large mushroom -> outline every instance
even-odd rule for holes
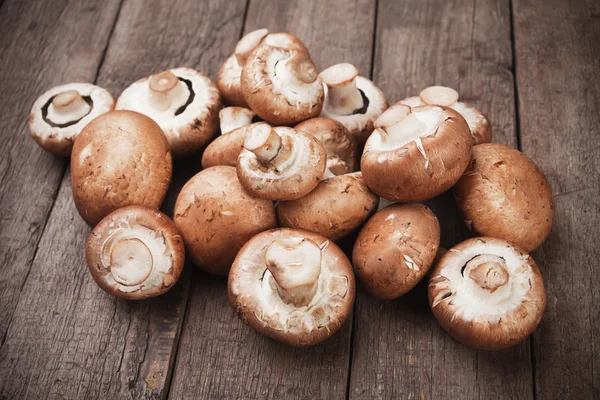
[[[283,228],[264,232],[254,237],[240,250],[229,272],[228,289],[230,302],[244,322],[262,334],[289,345],[296,346],[309,346],[319,343],[334,334],[340,327],[351,312],[355,296],[355,282],[350,262],[340,248],[321,235],[301,230]]]
[[[244,149],[238,157],[237,172],[241,184],[248,193],[255,197],[271,200],[294,200],[304,196],[311,192],[323,177],[326,169],[327,156],[324,147],[314,136],[298,132],[291,128],[283,127],[272,127],[265,123],[257,123],[248,131],[244,144]]]
[[[501,144],[482,144],[473,147],[472,159],[466,171],[453,189],[457,205],[463,214],[469,228],[481,235],[501,238],[515,243],[526,251],[531,251],[540,246],[550,233],[554,216],[554,206],[551,189],[541,170],[527,156],[515,149]]]
[[[543,280],[535,261],[524,251],[501,239],[485,237],[469,239],[457,245],[444,254],[436,264],[432,271],[429,282],[429,302],[433,313],[443,328],[458,341],[466,345],[477,349],[493,351],[511,347],[519,343],[532,333],[539,324],[546,306],[546,295]]]
[[[402,296],[416,286],[419,281],[424,277],[433,263],[439,246],[440,238],[440,226],[436,217],[428,207],[420,204],[392,204],[376,213],[365,225],[359,234],[354,246],[352,260],[357,277],[369,293],[379,298],[386,299],[392,299]]]
[[[244,148],[244,144],[248,132],[254,128],[258,123],[253,123],[255,124],[246,125],[219,136],[207,146],[203,153],[201,161],[202,167],[203,169],[218,165],[236,166],[239,155]]]
[[[384,111],[388,107],[388,103],[383,93],[372,81],[359,75],[358,69],[350,63],[335,64],[321,72],[320,76],[326,86],[326,94],[321,116],[334,119],[342,123],[348,130],[357,142],[358,147],[361,151],[367,139],[374,129],[373,123]]]
[[[241,127],[251,124],[256,115],[253,111],[247,108],[241,107],[232,106],[230,107],[225,107],[219,111],[219,120],[221,135],[225,134]]]
[[[131,110],[147,115],[156,121],[163,130],[174,158],[181,158],[187,156],[203,147],[214,138],[218,130],[218,113],[222,105],[219,91],[209,78],[197,71],[189,68],[174,68],[139,80],[124,90],[117,102],[116,109]]]
[[[239,249],[252,237],[258,233],[276,226],[275,212],[271,201],[253,198],[244,191],[237,178],[235,168],[228,166],[216,166],[201,171],[186,183],[179,195],[175,204],[174,217],[175,223],[183,235],[187,251],[193,262],[208,272],[218,275],[226,275]]]
[[[114,99],[107,90],[89,83],[72,83],[55,87],[42,94],[33,104],[28,122],[31,134],[35,141],[44,149],[58,156],[67,157],[71,155],[74,140],[88,123],[98,116],[114,109]]]
[[[170,183],[172,172],[172,160],[165,135],[156,122],[144,115],[131,111],[111,111],[96,118],[85,127],[74,144],[71,160],[71,177],[73,197],[78,212],[90,226],[94,226],[107,215],[118,208],[130,205],[142,205],[152,208],[157,208],[161,205]]]
[[[89,270],[93,278],[100,287],[108,293],[124,299],[137,300],[158,296],[168,291],[178,280],[184,265],[184,243],[173,222],[164,214],[156,210],[140,206],[127,206],[119,209],[106,216],[92,231],[88,239],[86,249],[86,259]]]
[[[374,192],[390,201],[403,202],[416,202],[426,200],[438,195],[449,189],[457,182],[469,163],[472,144],[469,128],[463,117],[455,111],[446,107],[426,105],[413,108],[397,103],[383,113],[375,122],[375,130],[368,140],[361,161],[361,169],[367,186]]]

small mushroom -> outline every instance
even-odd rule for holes
[[[365,182],[373,192],[391,201],[402,202],[416,202],[426,200],[438,195],[451,188],[461,176],[469,162],[472,144],[469,128],[463,117],[455,111],[446,107],[426,105],[413,108],[397,103],[383,113],[375,122],[375,130],[368,140],[361,161],[361,168]]]
[[[249,106],[262,119],[275,125],[292,125],[319,115],[323,104],[324,90],[315,65],[307,52],[266,45],[257,48],[251,53],[242,71],[241,78],[241,85],[243,94]]]
[[[410,97],[402,100],[399,103],[412,107],[428,104],[431,105],[438,105],[448,107],[453,109],[463,116],[468,123],[473,141],[473,145],[484,143],[488,143],[492,141],[492,127],[488,120],[483,113],[471,105],[458,101],[459,95],[455,90],[447,87],[437,86],[433,86],[422,90],[419,96]]]
[[[86,252],[86,259],[89,270],[96,283],[106,292],[121,298],[132,300],[139,300],[157,296],[167,292],[178,280],[184,267],[184,243],[173,222],[164,214],[156,210],[140,206],[127,206],[119,209],[106,216],[92,231],[87,241]]]
[[[214,138],[218,130],[218,113],[222,106],[219,91],[209,78],[199,72],[189,68],[175,68],[155,74],[137,81],[124,90],[117,102],[116,109],[132,110],[147,115],[157,122],[163,130],[174,158],[181,158],[187,156],[203,147]]]
[[[351,312],[355,296],[355,282],[350,262],[340,248],[321,235],[301,230],[281,228],[264,232],[251,239],[239,252],[229,273],[228,288],[230,302],[242,320],[258,332],[283,343],[297,347],[314,345],[333,335],[340,327]]]
[[[542,277],[534,260],[524,251],[501,239],[485,237],[470,238],[457,245],[444,254],[434,267],[430,276],[428,294],[430,306],[440,325],[454,338],[465,345],[481,350],[496,351],[514,346],[522,341],[533,332],[540,322],[546,306],[546,294]]]
[[[88,123],[98,116],[114,109],[114,99],[108,91],[92,84],[86,83],[72,83],[52,88],[45,92],[34,102],[28,122],[31,134],[35,141],[44,149],[58,156],[67,157],[71,155],[74,140]]]
[[[249,194],[255,197],[271,200],[295,200],[308,194],[315,188],[325,173],[327,159],[325,149],[314,136],[298,132],[291,128],[283,127],[272,127],[265,123],[256,123],[248,130],[243,149],[238,158],[237,172],[240,183]]]
[[[354,231],[368,219],[377,209],[379,202],[378,196],[371,192],[364,183],[361,172],[354,173],[337,176],[322,180],[314,190],[300,199],[289,201],[280,201],[277,206],[277,214],[280,225],[285,227],[303,229],[321,234],[333,241],[338,241]]]
[[[235,168],[227,166],[217,166],[201,171],[189,180],[182,189],[176,201],[174,212],[174,221],[183,236],[189,256],[196,265],[213,274],[226,276],[238,250],[252,237],[258,233],[276,226],[275,212],[271,201],[253,198],[244,191],[237,178]]]
[[[82,218],[91,226],[95,226],[99,221],[116,209],[129,205],[142,205],[152,208],[157,208],[161,205],[170,183],[172,172],[172,161],[165,135],[156,122],[144,115],[131,111],[111,111],[96,118],[85,127],[74,144],[70,166],[73,197],[77,209]]]
[[[461,211],[469,228],[481,235],[501,238],[513,242],[526,251],[531,251],[539,247],[549,235],[554,217],[554,205],[550,186],[540,169],[527,156],[515,149],[504,145],[491,143],[474,146],[469,166],[454,188],[454,193],[457,205]]]
[[[256,125],[261,123],[253,123],[255,124],[246,125],[219,136],[207,146],[203,153],[201,161],[202,167],[204,169],[218,165],[236,166],[239,155],[244,148],[244,143],[248,132]]]
[[[359,75],[358,69],[351,64],[343,63],[334,65],[322,71],[320,75],[326,87],[326,95],[321,116],[334,119],[342,123],[356,140],[358,148],[362,150],[367,139],[374,129],[373,123],[388,107],[388,103],[383,93],[372,81]]]
[[[353,138],[345,127],[339,122],[330,118],[316,117],[302,122],[294,127],[295,130],[314,136],[321,142],[325,149],[327,154],[327,168],[329,172],[328,176],[335,176],[350,173],[356,170],[357,159],[356,144]]]
[[[440,239],[440,226],[436,217],[428,207],[420,204],[393,204],[377,212],[365,225],[359,234],[354,246],[352,260],[357,277],[369,293],[381,299],[392,299],[400,297],[415,287],[420,280],[424,277],[433,263],[438,250]]]
[[[253,119],[256,115],[252,110],[242,107],[237,107],[233,106],[231,107],[227,107],[220,110],[219,113],[220,128],[221,134],[225,134],[241,127],[251,124]]]

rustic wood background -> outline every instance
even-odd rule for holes
[[[600,399],[600,128],[600,1],[526,0],[315,0],[293,1],[225,0],[0,0],[0,399],[128,399],[151,398],[253,399],[257,398],[356,399],[479,399]],[[458,88],[462,98],[482,109],[493,122],[494,141],[520,148],[542,168],[553,188],[556,210],[555,226],[547,242],[533,254],[544,275],[548,293],[548,308],[540,326],[529,340],[508,351],[489,353],[472,350],[455,342],[438,327],[427,306],[425,284],[395,302],[380,301],[360,291],[353,316],[336,336],[316,347],[302,350],[289,348],[258,335],[242,323],[228,304],[225,280],[214,278],[187,266],[183,280],[167,295],[150,301],[128,302],[107,295],[91,280],[84,262],[84,243],[90,231],[73,206],[67,162],[42,151],[29,136],[26,119],[34,99],[51,86],[74,81],[96,82],[117,96],[130,82],[166,68],[184,66],[198,69],[213,78],[241,35],[260,27],[295,33],[306,42],[319,68],[347,60],[373,79],[393,102],[434,83]],[[449,247],[468,235],[448,193],[430,202],[442,224],[442,245]],[[169,213],[180,186],[200,168],[200,154],[175,165],[176,178],[164,208]]]

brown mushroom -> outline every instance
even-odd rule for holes
[[[309,346],[319,343],[334,334],[340,327],[351,312],[355,296],[355,282],[350,262],[340,248],[321,235],[301,230],[283,228],[264,232],[254,237],[240,250],[229,273],[228,288],[230,302],[244,322],[257,331],[280,342],[293,346]]]
[[[150,118],[133,111],[111,111],[96,118],[85,127],[74,144],[71,160],[71,179],[74,202],[80,215],[90,226],[94,226],[107,215],[118,208],[130,205],[142,205],[152,208],[157,208],[161,205],[170,183],[172,172],[172,161],[165,135],[158,125]]]
[[[416,286],[419,281],[425,276],[433,263],[438,250],[440,239],[440,226],[436,217],[428,207],[420,204],[393,204],[377,212],[365,225],[359,234],[354,246],[352,258],[355,272],[359,280],[371,295],[384,299],[392,299],[402,296]]]
[[[253,198],[244,191],[237,178],[235,168],[227,166],[217,166],[201,171],[185,184],[176,201],[174,213],[174,220],[184,239],[188,253],[193,262],[206,271],[218,275],[226,275],[238,251],[250,238],[258,233],[276,226],[275,212],[271,201]]]
[[[478,234],[501,238],[515,243],[526,251],[532,251],[541,245],[550,233],[554,217],[554,206],[551,189],[541,170],[526,156],[517,150],[501,144],[481,144],[473,147],[472,159],[466,171],[453,189],[457,205],[463,214],[468,227]]]
[[[416,202],[426,200],[438,195],[451,188],[461,176],[469,162],[472,144],[469,128],[465,120],[455,111],[445,107],[425,105],[413,108],[396,103],[383,113],[375,122],[375,130],[368,140],[361,161],[361,168],[366,185],[378,195],[391,201],[402,202]]]
[[[526,252],[501,239],[485,237],[470,238],[457,245],[444,254],[433,269],[429,281],[429,302],[434,315],[442,327],[461,343],[477,349],[493,351],[511,347],[519,343],[532,333],[539,324],[546,306],[546,294],[542,277],[536,263]]]
[[[253,119],[257,115],[252,110],[242,107],[235,107],[233,106],[224,108],[219,111],[219,118],[220,128],[221,134],[225,134],[234,130],[242,127],[251,124]]]
[[[203,153],[201,161],[202,167],[205,169],[214,166],[219,165],[236,166],[239,155],[244,147],[244,142],[248,133],[257,123],[252,124],[241,127],[218,137],[207,146]]]
[[[55,87],[47,91],[36,100],[32,108],[28,122],[31,134],[35,141],[44,149],[58,156],[67,157],[71,155],[73,142],[87,124],[98,116],[114,109],[114,100],[110,93],[104,89],[89,83],[72,83]]]
[[[173,222],[164,214],[156,210],[141,206],[127,206],[119,209],[106,216],[92,231],[87,241],[86,252],[86,259],[89,270],[96,283],[106,292],[124,299],[137,300],[158,296],[168,291],[178,280],[184,267],[184,243]]]

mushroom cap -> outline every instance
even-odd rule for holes
[[[260,233],[245,244],[237,255],[229,273],[228,288],[230,302],[242,320],[257,331],[271,338],[286,344],[299,347],[314,345],[333,335],[340,327],[351,312],[355,296],[355,282],[350,261],[339,247],[324,237],[315,233],[296,229],[279,228]],[[314,296],[307,306],[296,306],[292,303],[286,303],[279,294],[276,283],[265,259],[267,251],[274,242],[295,246],[304,240],[309,240],[320,248],[321,257],[320,270]],[[290,253],[290,257],[284,257],[282,261],[296,261]],[[297,271],[300,276],[302,271]]]
[[[433,263],[438,250],[440,239],[440,226],[436,217],[429,208],[421,204],[393,204],[380,210],[368,221],[360,232],[354,245],[352,258],[355,272],[359,280],[370,294],[381,299],[392,299],[402,296],[416,286],[419,281],[425,276]]]
[[[248,132],[252,127],[258,123],[248,125],[244,126],[219,136],[207,146],[203,153],[201,162],[203,169],[218,165],[236,166],[238,157],[241,152],[244,148],[244,142]]]
[[[118,209],[107,216],[93,229],[87,241],[86,250],[86,261],[91,275],[99,286],[108,293],[124,299],[137,300],[158,296],[168,291],[178,280],[183,269],[185,258],[183,241],[174,223],[164,214],[159,211],[145,207],[134,205]]]
[[[208,77],[195,70],[188,68],[175,68],[139,80],[126,88],[118,99],[116,109],[132,110],[147,115],[157,122],[166,135],[173,158],[182,158],[200,149],[209,143],[217,135],[219,123],[218,113],[222,106],[221,97],[217,88]],[[166,110],[156,106],[153,99],[151,87],[154,78],[169,72],[178,79],[176,87],[170,92]]]
[[[327,156],[324,147],[314,136],[298,132],[291,128],[285,127],[274,127],[275,132],[282,138],[282,143],[285,139],[294,146],[290,149],[286,147],[285,151],[291,151],[291,156],[280,165],[276,167],[262,165],[254,153],[244,148],[239,155],[237,163],[237,174],[241,184],[248,193],[254,197],[270,200],[293,200],[303,197],[315,189],[325,173]],[[253,125],[252,130],[266,123],[259,123]]]
[[[277,214],[280,225],[285,227],[303,229],[321,234],[333,241],[338,241],[352,232],[365,222],[377,209],[380,199],[365,185],[360,172],[348,174],[341,175],[322,180],[315,189],[307,195],[299,199],[291,201],[280,201],[277,206]]]
[[[347,173],[356,171],[357,167],[357,153],[356,144],[354,139],[346,128],[339,122],[330,118],[316,117],[302,122],[294,127],[295,130],[314,136],[320,141],[326,150],[328,167],[333,175],[340,175],[340,173]]]
[[[527,253],[503,239],[484,237],[468,239],[455,246],[443,255],[433,268],[429,280],[428,298],[434,315],[445,330],[458,341],[473,348],[492,351],[503,349],[516,345],[533,332],[540,322],[546,305],[546,294],[541,274],[534,260]]]
[[[251,124],[253,119],[257,115],[253,111],[247,108],[241,107],[232,106],[230,107],[225,107],[219,111],[219,119],[221,135],[227,133],[244,126]]]
[[[67,157],[71,155],[74,140],[88,123],[98,116],[114,109],[115,103],[113,98],[107,90],[89,83],[72,83],[51,88],[37,98],[32,107],[28,122],[31,134],[35,141],[44,149],[58,156]],[[56,111],[53,101],[58,95],[75,90],[84,101],[83,105],[75,110]]]
[[[270,46],[260,46],[252,52],[242,70],[241,79],[242,92],[250,108],[254,111],[264,120],[275,125],[292,125],[307,119],[318,116],[322,108],[324,93],[323,86],[313,62],[307,52]]]
[[[378,195],[391,201],[402,202],[416,202],[426,200],[436,196],[451,188],[458,180],[468,165],[470,157],[472,142],[468,126],[463,117],[455,111],[446,107],[425,105],[413,108],[396,103],[380,116],[375,123],[376,129],[367,141],[361,161],[361,169],[367,186]]]
[[[540,169],[527,156],[515,149],[504,145],[491,143],[474,146],[469,166],[454,188],[454,193],[457,205],[463,214],[468,226],[474,231],[481,235],[501,238],[515,243],[526,251],[531,251],[540,246],[550,233],[554,217],[554,205],[550,186]]]
[[[235,168],[228,166],[215,166],[199,172],[186,183],[178,196],[174,211],[174,221],[183,236],[188,254],[194,263],[209,273],[226,276],[238,250],[252,237],[258,233],[276,226],[275,212],[271,201],[254,198],[247,194],[238,181]]]
[[[80,215],[90,226],[94,226],[107,215],[118,208],[130,205],[142,205],[152,208],[159,208],[169,187],[172,174],[172,159],[164,133],[154,121],[145,115],[130,111],[111,111],[96,118],[83,129],[74,145],[70,165],[73,196],[76,207]]]

